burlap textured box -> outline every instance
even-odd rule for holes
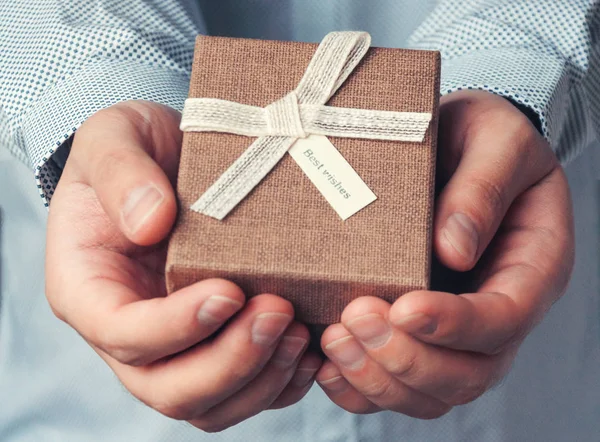
[[[169,293],[205,278],[224,277],[240,285],[249,296],[261,293],[274,293],[291,300],[300,321],[311,324],[328,324],[338,321],[345,306],[354,298],[365,295],[378,296],[392,303],[405,292],[429,287],[438,110],[440,58],[437,52],[372,48],[359,66],[328,104],[334,106],[407,112],[430,112],[434,117],[422,143],[329,138],[377,196],[377,200],[345,221],[341,220],[288,154],[244,201],[221,221],[190,211],[189,207],[255,139],[243,136],[209,132],[184,134],[177,189],[180,206],[177,224],[170,239],[166,269]],[[315,44],[207,37],[197,38],[189,96],[219,98],[257,106],[265,106],[295,89],[316,49]]]

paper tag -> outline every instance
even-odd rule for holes
[[[288,152],[340,217],[345,220],[377,199],[376,195],[370,190],[357,173],[339,152],[326,136],[318,135],[311,135],[306,138],[297,140]]]

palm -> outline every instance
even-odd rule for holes
[[[65,214],[66,220],[73,220],[88,219],[88,223],[82,225],[78,223],[65,226],[64,232],[73,243],[72,257],[75,262],[81,263],[81,267],[88,274],[88,278],[100,278],[112,281],[125,286],[142,297],[147,298],[166,295],[164,276],[164,265],[166,257],[166,242],[164,241],[152,246],[140,246],[130,241],[115,224],[110,221],[101,207],[95,194],[81,189],[74,188],[72,198],[78,204],[68,204],[72,209],[71,213]]]

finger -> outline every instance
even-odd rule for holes
[[[449,151],[460,157],[457,168],[437,199],[434,224],[434,246],[441,263],[455,270],[464,271],[472,268],[488,245],[510,205],[518,195],[548,174],[557,164],[556,158],[544,140],[526,117],[512,108],[511,104],[502,98],[495,97],[499,102],[498,106],[506,106],[512,111],[500,113],[482,109],[479,115],[458,118],[449,111],[445,112],[454,124],[443,124],[444,133],[442,151]],[[459,95],[445,100],[444,106],[450,107],[461,99]]]
[[[372,414],[383,410],[369,400],[349,383],[343,376],[341,372],[335,364],[328,360],[323,365],[317,374],[317,381],[327,396],[337,405],[349,412],[359,414]]]
[[[174,419],[188,420],[194,418],[230,397],[249,383],[261,372],[273,354],[286,329],[292,321],[294,310],[289,302],[273,295],[260,295],[250,299],[243,310],[224,327],[214,339],[205,341],[186,351],[175,356],[144,367],[134,367],[122,364],[104,355],[106,361],[131,393],[149,406]]]
[[[502,227],[485,256],[485,273],[478,293],[470,293],[457,296],[445,293],[421,291],[404,295],[395,302],[390,311],[390,321],[406,332],[425,342],[457,349],[492,354],[500,353],[504,349],[519,343],[564,291],[570,276],[573,264],[573,230],[568,189],[562,170],[556,168],[552,173],[517,199],[511,208]]]
[[[301,356],[305,350],[309,339],[309,333],[305,326],[294,322],[288,329],[278,345],[269,362],[260,373],[251,381],[233,395],[210,409],[189,420],[191,424],[207,432],[221,431],[247,419],[266,409],[273,403],[286,387],[294,376]]]
[[[134,101],[122,103],[100,111],[86,121],[75,136],[71,155],[65,169],[67,179],[91,186],[104,210],[113,223],[133,242],[140,245],[150,245],[162,240],[171,229],[176,216],[176,200],[168,173],[173,180],[178,161],[181,136],[178,127],[179,114],[170,108],[152,103]]]
[[[229,281],[217,279],[212,279],[196,283],[166,297],[157,297],[150,299],[141,299],[136,291],[116,281],[92,280],[85,283],[86,290],[95,296],[83,296],[79,303],[70,307],[63,315],[65,320],[78,331],[88,342],[122,363],[130,365],[145,365],[161,358],[184,350],[210,336],[240,309],[244,304],[245,298],[241,289]]]
[[[276,399],[268,408],[271,409],[277,409],[284,408],[300,401],[308,392],[314,383],[316,373],[322,364],[321,358],[313,353],[305,353],[301,359],[291,380],[284,390],[280,394]]]
[[[512,355],[505,355],[490,357],[471,352],[463,352],[427,344],[392,326],[387,319],[390,308],[389,304],[378,298],[363,297],[357,299],[348,305],[342,315],[342,322],[360,344],[369,357],[402,383],[415,390],[426,394],[450,405],[460,405],[476,399],[499,380],[509,368]]]
[[[428,419],[439,417],[448,412],[451,407],[441,401],[410,388],[398,380],[372,359],[366,353],[350,332],[346,330],[342,324],[336,324],[325,330],[322,339],[322,344],[324,352],[339,369],[346,380],[360,393],[371,402],[383,409],[395,411],[417,418]]]
[[[458,295],[440,292],[416,291],[404,295],[392,305],[389,315],[390,322],[399,329],[425,342],[459,350],[465,350],[487,354],[495,354],[502,350],[502,345],[514,337],[520,326],[520,316],[517,305],[511,297],[503,293],[474,293]]]

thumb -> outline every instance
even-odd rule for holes
[[[460,93],[444,102],[446,114],[441,117],[450,117],[452,124],[440,124],[442,145],[445,155],[459,160],[455,170],[437,199],[434,226],[434,243],[437,255],[442,263],[453,270],[466,271],[474,266],[496,233],[507,211],[516,197],[550,173],[557,164],[554,155],[545,141],[525,116],[507,100],[487,93],[481,103],[471,104],[469,95]]]
[[[164,239],[169,232],[175,220],[177,209],[176,199],[171,181],[175,181],[182,135],[178,129],[179,113],[172,109],[151,102],[131,101],[121,103],[97,112],[84,123],[75,135],[71,154],[67,166],[79,181],[93,189],[104,212],[127,238],[138,245],[152,245]]]

